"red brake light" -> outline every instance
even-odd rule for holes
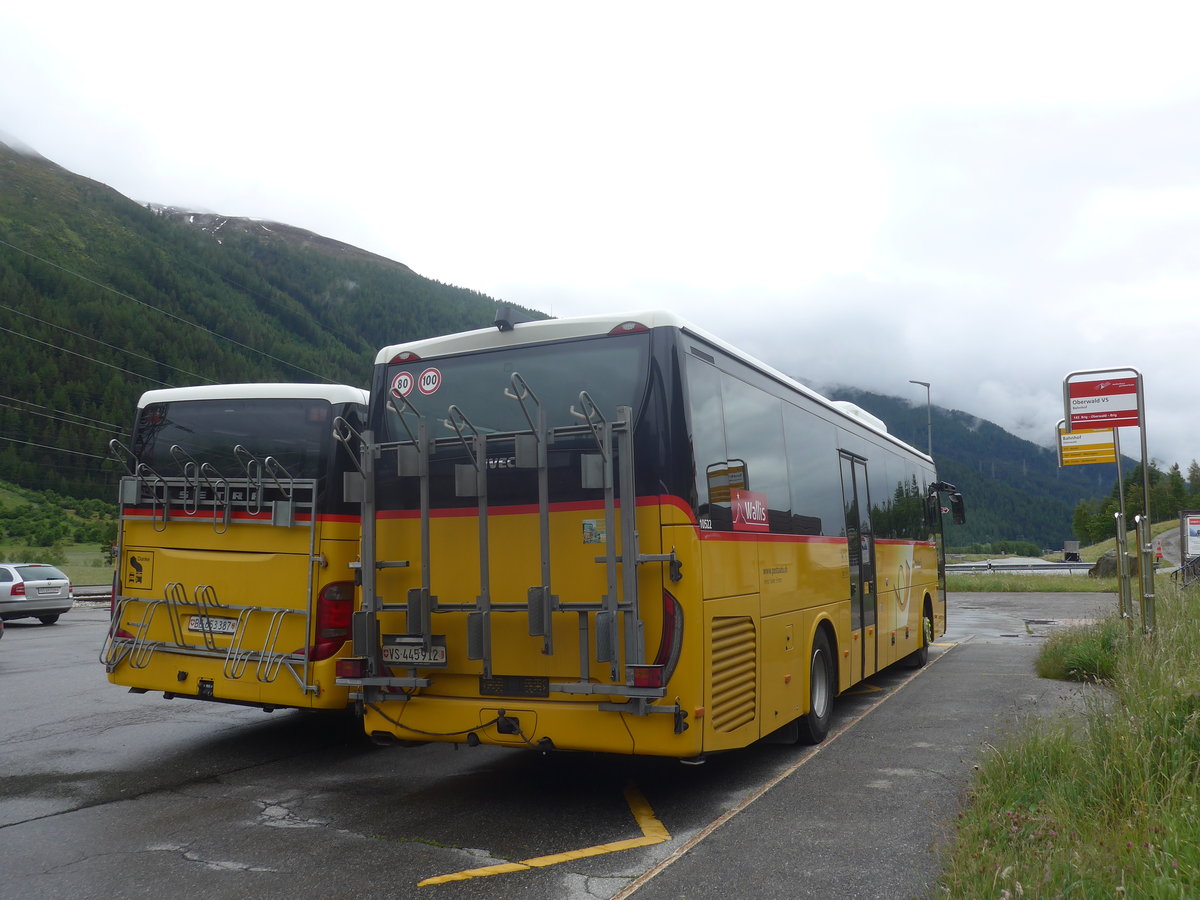
[[[114,629],[113,634],[114,637],[125,639],[133,639],[134,635],[127,631],[118,627],[119,623],[115,621],[116,617],[118,590],[118,577],[115,571],[110,598],[110,630]]]
[[[609,333],[610,336],[615,335],[644,332],[650,331],[648,327],[635,321],[626,321],[615,327]]]
[[[665,686],[672,676],[681,654],[684,622],[683,611],[678,601],[664,589],[663,594],[662,629],[660,644],[652,666],[658,670],[659,684],[652,686]],[[635,668],[635,684],[639,674]]]
[[[16,581],[13,585],[10,592],[12,596],[25,596],[26,594],[25,585],[23,581]]]
[[[395,355],[389,362],[389,364],[405,363],[415,361],[420,361],[420,356],[410,351],[402,351]]]
[[[366,660],[361,657],[346,657],[337,660],[335,664],[335,673],[337,678],[343,678],[360,679],[366,677]]]
[[[349,638],[354,596],[354,582],[332,582],[323,588],[318,596],[315,619],[315,643],[309,650],[309,658],[314,661],[327,659],[337,653]]]
[[[653,688],[659,688],[663,686],[664,682],[663,678],[664,672],[663,666],[657,665],[640,665],[631,667],[633,676],[633,683],[634,687]]]

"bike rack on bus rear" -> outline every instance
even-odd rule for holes
[[[679,578],[677,555],[639,553],[634,478],[632,408],[618,407],[613,421],[606,419],[586,391],[579,393],[579,407],[569,410],[582,424],[548,428],[542,404],[520,374],[513,372],[502,396],[517,401],[530,428],[489,434],[476,427],[458,406],[450,406],[443,424],[455,434],[451,437],[431,439],[426,417],[397,391],[387,401],[408,439],[375,443],[372,431],[358,435],[344,423],[338,440],[360,439],[363,516],[362,609],[354,615],[354,653],[369,660],[367,677],[340,679],[338,683],[361,687],[371,695],[386,687],[403,689],[386,695],[390,699],[408,699],[404,690],[431,686],[431,677],[418,675],[418,667],[384,666],[378,614],[392,611],[405,612],[408,634],[428,651],[433,642],[433,613],[467,612],[467,658],[481,661],[484,678],[492,674],[491,620],[494,614],[526,613],[531,636],[543,637],[542,653],[553,655],[552,616],[559,611],[578,615],[579,679],[549,683],[552,693],[624,696],[625,702],[600,704],[600,708],[639,713],[672,713],[681,729],[682,714],[676,708],[650,705],[665,695],[665,687],[635,687],[633,671],[645,658],[644,624],[641,616],[637,567],[650,561],[670,564],[672,581]],[[590,435],[597,452],[581,454],[582,487],[602,490],[606,529],[605,554],[594,561],[605,566],[607,590],[598,601],[563,601],[551,588],[548,446],[556,441]],[[488,537],[488,446],[511,444],[515,468],[536,469],[538,489],[538,548],[542,583],[528,587],[526,603],[496,602],[492,599]],[[442,603],[430,591],[430,458],[440,447],[461,446],[469,462],[455,466],[456,495],[477,499],[480,586],[474,604]],[[405,603],[385,603],[376,588],[378,570],[410,566],[409,560],[378,560],[375,537],[376,501],[374,479],[377,461],[394,451],[398,476],[419,481],[420,586],[409,589]],[[596,619],[596,662],[609,664],[610,685],[591,682],[590,615]],[[392,668],[407,672],[403,675],[384,674]],[[615,501],[618,486],[622,502]]]
[[[99,655],[109,673],[126,660],[134,670],[147,667],[156,652],[192,654],[222,659],[226,678],[241,679],[252,661],[255,680],[272,684],[285,667],[305,694],[316,692],[317,686],[309,683],[307,652],[283,652],[276,648],[288,616],[303,616],[303,635],[311,634],[311,601],[302,609],[257,605],[229,605],[221,602],[213,585],[196,584],[190,599],[182,582],[167,582],[162,597],[148,598],[117,594],[112,621]],[[225,534],[236,509],[245,513],[237,523],[292,528],[307,515],[309,534],[307,597],[313,594],[313,564],[319,561],[316,544],[316,479],[295,479],[273,456],[260,460],[240,444],[233,451],[243,468],[244,477],[225,478],[212,464],[198,461],[176,444],[170,450],[181,470],[180,476],[163,476],[144,463],[129,466],[133,453],[114,439],[109,444],[111,453],[126,466],[127,474],[121,478],[119,493],[122,519],[126,519],[125,506],[149,506],[153,530],[163,534],[171,522],[202,521],[210,516],[214,533]],[[224,615],[236,619],[227,648],[220,648],[209,622]],[[245,641],[251,622],[262,616],[269,617],[261,647],[247,647]],[[168,618],[171,640],[152,640],[149,636],[160,611]],[[192,642],[184,623],[191,614],[200,617],[199,642]],[[117,558],[124,560],[123,531]],[[141,615],[133,619],[135,604],[141,604]],[[118,631],[132,629],[131,637],[120,637]],[[275,495],[264,507],[268,492]]]

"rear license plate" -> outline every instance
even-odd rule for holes
[[[237,619],[220,617],[208,617],[195,615],[190,617],[188,627],[189,631],[231,635],[235,633],[237,625]]]
[[[63,589],[59,587],[40,587],[36,590],[39,596],[58,595],[63,592]]]
[[[549,678],[540,676],[517,676],[500,675],[489,677],[480,677],[479,684],[480,696],[531,698],[545,698],[549,696]]]
[[[447,666],[446,635],[432,635],[429,648],[425,647],[421,635],[388,635],[384,634],[382,643],[383,661],[386,665],[412,667],[442,667]]]

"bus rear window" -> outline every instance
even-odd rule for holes
[[[540,401],[550,428],[579,423],[570,413],[571,407],[580,408],[579,392],[586,391],[605,418],[614,419],[617,406],[633,406],[635,419],[647,382],[649,334],[631,335],[506,348],[461,356],[392,365],[387,368],[385,387],[402,395],[419,413],[429,418],[434,437],[448,434],[441,424],[454,404],[471,424],[483,433],[520,431],[530,428],[517,401],[505,395],[505,389],[512,389],[512,375],[516,372]],[[392,440],[407,439],[389,405],[382,431]],[[405,404],[394,400],[402,410]]]
[[[189,458],[199,464],[207,463],[225,477],[242,477],[245,454],[239,460],[233,449],[239,446],[260,461],[272,456],[293,478],[316,478],[325,475],[325,461],[331,441],[333,411],[328,401],[313,399],[255,398],[251,399],[197,400],[151,404],[140,410],[131,447],[137,459],[164,476],[178,475],[182,464]],[[172,446],[180,448],[180,453],[171,453]]]

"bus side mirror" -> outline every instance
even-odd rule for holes
[[[949,498],[954,522],[960,525],[966,523],[964,498],[960,492],[952,492]]]

